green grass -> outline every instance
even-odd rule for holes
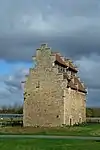
[[[100,124],[91,124],[89,125],[82,126],[72,127],[64,127],[60,128],[62,127],[52,128],[42,128],[26,127],[1,127],[0,130],[0,134],[30,134],[28,135],[32,134],[36,134],[49,135],[70,135],[85,136],[100,136]]]
[[[93,141],[77,140],[66,140],[62,139],[64,140],[58,139],[60,140],[56,139],[0,139],[0,150],[90,150],[90,149],[92,150],[97,149],[95,150],[100,150],[100,142]]]

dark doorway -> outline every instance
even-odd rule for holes
[[[82,118],[80,117],[79,119],[79,123],[82,123]]]
[[[70,127],[72,124],[72,118],[70,118]]]

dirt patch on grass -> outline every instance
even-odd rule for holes
[[[0,129],[0,133],[5,133],[18,134],[25,134],[23,133],[28,134],[34,134],[32,133],[36,134],[34,133],[39,133],[44,131],[44,129],[39,128],[25,127],[1,127]]]
[[[84,136],[100,136],[100,126],[97,126],[97,130],[95,126],[91,126],[77,127],[60,127],[52,128],[36,127],[22,127],[18,126],[20,127],[1,127],[0,130],[0,134],[35,134],[50,135],[69,135]]]
[[[90,135],[95,136],[100,136],[100,129],[96,130],[92,131],[91,130]]]

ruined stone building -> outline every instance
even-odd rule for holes
[[[36,56],[33,56],[33,58],[36,63],[35,67],[29,69],[29,74],[26,79],[24,87],[24,96],[23,117],[23,125],[26,126],[60,126],[64,124],[69,125],[71,125],[84,122],[86,121],[86,94],[87,92],[83,84],[80,79],[77,75],[78,71],[77,67],[75,67],[72,61],[64,57],[62,57],[60,53],[53,52],[47,45],[48,44],[42,44],[36,51]]]

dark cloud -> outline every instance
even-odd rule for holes
[[[1,40],[0,45],[0,55],[1,59],[4,59],[8,61],[31,61],[31,56],[34,55],[35,50],[39,47],[41,43],[48,43],[48,47],[49,45],[54,51],[58,50],[64,54],[65,55],[73,58],[74,59],[79,59],[83,56],[87,57],[94,53],[98,55],[100,55],[100,47],[99,36],[97,37],[90,34],[88,34],[82,35],[83,32],[80,32],[80,35],[78,32],[76,35],[70,36],[65,35],[65,36],[58,34],[58,36],[52,36],[48,37],[42,36],[33,35],[35,36],[29,35],[27,37],[27,34],[18,36],[18,37],[13,38],[13,37],[8,38]]]
[[[100,35],[100,19],[99,21],[100,15],[100,2],[97,0],[85,0],[84,2],[79,0],[73,1],[66,0],[50,1],[49,2],[44,0],[42,1],[38,0],[34,2],[30,0],[28,2],[25,0],[20,1],[10,0],[6,1],[6,6],[4,1],[0,0],[0,7],[4,9],[0,9],[0,23],[1,21],[0,28],[0,58],[9,61],[20,61],[18,60],[26,61],[30,61],[33,54],[35,50],[40,44],[40,43],[45,42],[49,44],[53,49],[58,49],[67,55],[73,57],[73,59],[80,59],[80,57],[84,55],[86,57],[95,51],[99,55],[100,53],[100,41],[99,43]]]
[[[8,62],[12,63],[16,61],[17,62],[21,61],[26,62],[30,62],[32,55],[34,55],[35,51],[40,45],[42,43],[47,43],[54,51],[58,51],[67,56],[72,58],[75,62],[75,63],[79,65],[80,71],[80,75],[83,81],[85,82],[89,89],[88,101],[87,104],[90,105],[99,105],[99,97],[100,83],[99,79],[100,73],[99,69],[100,67],[100,41],[99,43],[100,35],[100,0],[54,0],[56,1],[50,0],[51,1],[43,0],[34,0],[36,1],[30,0],[0,0],[0,58]],[[2,80],[2,88],[0,88],[0,97],[4,102],[11,100],[11,104],[14,98],[14,103],[18,99],[22,100],[22,93],[20,85],[20,81],[23,79],[26,72],[23,72],[25,69],[15,69],[16,71],[10,75],[6,75],[0,78],[0,83]]]
[[[91,89],[87,92],[89,92],[87,99],[87,106],[92,107],[100,107],[100,95],[99,97],[100,93],[100,89],[96,90],[98,89],[94,90],[96,89]]]
[[[94,89],[94,86],[96,89],[96,85],[98,90],[100,83],[99,76],[100,78],[100,69],[99,71],[100,65],[100,56],[95,55],[91,55],[93,56],[86,58],[84,57],[80,59],[82,60],[77,60],[76,63],[79,67],[79,71],[81,76],[86,82],[87,83],[89,88]]]

